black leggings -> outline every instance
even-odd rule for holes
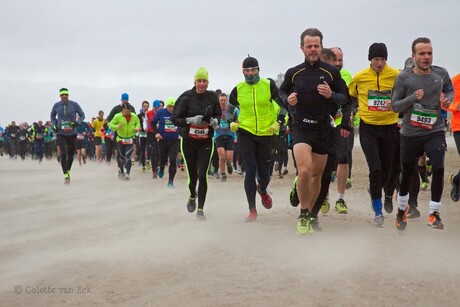
[[[445,140],[444,132],[442,131],[427,135],[418,137],[408,137],[400,136],[401,140],[401,147],[402,175],[400,187],[400,195],[404,196],[408,194],[410,185],[414,171],[418,176],[417,164],[419,156],[425,152],[430,159],[432,166],[431,199],[433,202],[440,202],[442,196],[444,181],[444,165],[445,153],[447,146]]]
[[[335,169],[336,163],[336,155],[330,154],[329,153],[327,160],[326,165],[323,171],[321,181],[321,187],[320,192],[315,202],[315,204],[310,215],[313,217],[317,217],[321,207],[328,194],[331,181],[331,174],[336,168]]]
[[[111,138],[107,137],[105,138],[106,150],[106,160],[107,162],[111,162],[113,152],[114,148],[114,142]]]
[[[181,139],[180,145],[183,158],[187,169],[188,177],[188,185],[191,198],[196,198],[198,192],[198,208],[203,209],[206,198],[207,190],[207,172],[211,161],[212,153],[214,149],[214,141],[212,137],[204,140],[193,140],[187,137]],[[198,191],[195,190],[199,179]]]
[[[130,174],[131,164],[131,160],[133,148],[134,144],[123,144],[120,142],[118,142],[118,165],[120,172],[125,173],[129,175]]]
[[[245,174],[244,186],[249,207],[250,210],[256,207],[256,194],[257,190],[256,177],[261,191],[265,191],[270,181],[270,169],[271,153],[273,138],[272,136],[258,136],[245,132],[238,132],[238,138],[240,154],[244,161],[246,176]]]
[[[391,125],[379,126],[366,124],[364,121],[360,121],[359,134],[361,146],[366,158],[369,170],[369,182],[371,198],[373,200],[382,198],[382,189],[388,182],[396,144],[396,125]]]
[[[57,143],[61,151],[60,157],[61,159],[61,167],[64,174],[65,174],[72,169],[71,168],[75,151],[76,138],[76,134],[72,135],[59,135],[61,134],[57,135]]]
[[[148,138],[139,136],[138,141],[138,145],[139,143],[138,149],[139,149],[137,153],[139,157],[140,162],[141,160],[142,167],[145,167],[146,163],[146,149],[147,139]]]
[[[147,150],[147,159],[150,158],[151,162],[152,171],[153,173],[157,172],[158,166],[158,159],[159,161],[158,155],[159,157],[158,150],[158,143],[156,137],[155,139],[155,134],[149,131],[148,133],[147,131],[147,144],[146,142]]]
[[[176,164],[176,159],[179,147],[178,141],[174,140],[168,141],[160,140],[158,143],[160,158],[160,171],[164,171],[165,166],[169,159],[169,167],[168,171],[169,175],[169,182],[173,182],[174,180],[177,169]]]

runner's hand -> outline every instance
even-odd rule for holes
[[[238,130],[239,126],[239,124],[235,122],[232,122],[230,125],[230,129],[232,132],[236,132]]]
[[[297,104],[298,100],[297,99],[297,93],[293,92],[294,93],[291,93],[288,97],[287,101],[289,105],[293,106]]]
[[[197,115],[193,117],[188,117],[186,118],[186,122],[187,124],[200,125],[202,122],[202,120],[204,116],[202,115]]]
[[[218,119],[214,118],[211,118],[209,125],[210,126],[214,129],[217,129],[219,122],[218,124]]]
[[[274,122],[271,126],[268,127],[268,132],[273,135],[277,134],[280,128],[280,124],[278,122]]]

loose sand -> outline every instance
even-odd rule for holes
[[[289,174],[281,179],[274,177],[270,185],[274,205],[271,210],[265,210],[258,201],[259,219],[254,223],[244,223],[247,210],[242,177],[233,173],[225,184],[210,176],[205,212],[209,220],[201,222],[187,212],[185,205],[188,196],[185,172],[178,172],[175,189],[166,188],[166,178],[153,180],[149,174],[142,174],[138,166],[133,168],[131,182],[121,182],[116,175],[116,166],[90,162],[85,166],[73,165],[71,186],[64,186],[60,165],[55,161],[23,161],[0,157],[0,306],[101,305],[142,306],[280,306],[460,306],[460,203],[451,202],[448,175],[459,167],[459,158],[453,142],[449,137],[442,215],[446,230],[433,230],[426,225],[430,192],[421,192],[418,200],[422,218],[409,221],[406,231],[398,232],[394,226],[395,214],[385,215],[385,229],[374,229],[370,225],[373,216],[367,191],[368,174],[359,141],[354,151],[353,188],[345,192],[350,214],[338,216],[333,210],[319,219],[323,230],[307,237],[294,233],[298,209],[289,206],[288,195],[294,176],[292,166]],[[335,202],[336,184],[331,184],[331,202]]]

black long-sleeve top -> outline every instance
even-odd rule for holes
[[[198,115],[204,115],[203,121],[207,121],[209,123],[211,118],[215,118],[219,120],[221,116],[221,109],[218,101],[218,97],[214,91],[207,91],[201,94],[196,93],[196,87],[186,91],[177,99],[172,116],[172,123],[180,128],[180,133],[182,137],[188,137],[190,128],[190,125],[186,123],[186,118]],[[209,127],[208,136],[211,137],[214,135],[214,131],[210,125]]]
[[[288,106],[287,98],[293,92],[297,93],[298,103],[294,106],[289,106],[289,111],[293,119],[294,124],[315,128],[330,126],[330,116],[334,116],[337,112],[339,106],[344,106],[343,111],[344,115],[350,114],[348,110],[351,107],[346,84],[342,79],[339,70],[334,66],[321,61],[311,64],[306,61],[288,70],[285,75],[285,78],[279,89],[279,95]],[[328,99],[318,93],[317,86],[322,83],[327,82],[332,91],[332,96]]]

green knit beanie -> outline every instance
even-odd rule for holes
[[[204,80],[209,81],[208,76],[208,71],[204,68],[199,68],[196,72],[194,76],[194,82],[195,82],[200,79]]]

